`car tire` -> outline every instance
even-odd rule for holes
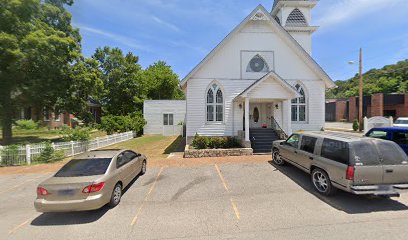
[[[122,185],[119,183],[117,183],[114,188],[112,193],[110,201],[108,205],[112,208],[116,207],[120,202],[122,195]]]
[[[312,184],[314,188],[318,193],[323,195],[328,196],[334,195],[337,189],[333,186],[329,177],[327,173],[323,170],[319,168],[315,168],[312,172],[311,177]]]
[[[272,157],[273,163],[277,165],[277,166],[281,166],[285,165],[285,161],[282,158],[278,149],[274,148],[276,149],[273,149],[272,153]]]
[[[140,173],[138,174],[141,176],[145,174],[147,170],[147,164],[146,160],[143,160],[143,161]]]

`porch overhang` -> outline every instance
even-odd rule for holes
[[[283,100],[292,99],[299,97],[301,97],[297,90],[283,79],[277,74],[273,70],[261,78],[256,81],[252,84],[235,98],[234,101],[241,101],[247,98],[254,99],[265,99],[263,100],[271,99],[269,100],[279,99]]]

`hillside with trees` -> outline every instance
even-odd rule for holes
[[[371,95],[375,93],[383,93],[387,94],[394,93],[408,93],[408,60],[404,60],[392,65],[388,65],[380,69],[374,69],[370,70],[363,75],[364,83],[364,95]],[[357,75],[352,78],[348,80],[343,81],[339,80],[335,82],[338,88],[330,90],[326,94],[326,98],[347,98],[353,96],[358,96],[359,80],[359,76]]]

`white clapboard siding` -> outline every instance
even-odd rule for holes
[[[182,100],[148,100],[144,102],[144,118],[147,122],[144,128],[144,134],[151,135],[180,135],[183,127],[177,124],[185,122],[186,110],[186,101]],[[163,114],[174,114],[174,130],[169,130],[170,126],[164,126],[163,121]],[[163,129],[165,127],[168,129]]]
[[[248,86],[252,84],[255,80],[222,80],[200,79],[191,79],[188,84],[187,99],[187,110],[188,114],[187,119],[187,136],[194,136],[197,132],[199,135],[212,136],[234,136],[233,129],[233,106],[232,102],[234,98],[244,91]],[[224,123],[206,123],[206,90],[214,83],[220,86],[223,91],[224,101]],[[238,109],[234,108],[234,110],[238,111]]]
[[[245,67],[250,59],[246,56],[249,51],[255,55],[264,53],[274,57],[273,61],[265,58],[278,75],[294,87],[298,82],[303,85],[307,94],[307,121],[303,123],[292,123],[292,128],[288,132],[300,130],[319,130],[324,124],[324,105],[325,85],[323,81],[309,65],[305,63],[302,59],[287,43],[282,37],[275,33],[268,23],[260,21],[258,22],[251,22],[246,25],[227,42],[189,79],[186,90],[187,106],[187,136],[193,136],[197,133],[201,135],[212,136],[236,136],[243,127],[243,109],[239,107],[239,103],[232,104],[232,100],[254,82],[253,78],[249,77]],[[215,124],[206,122],[206,91],[213,82],[219,84],[223,91],[224,97],[224,122]],[[287,99],[287,91],[278,83],[268,80],[259,85],[255,91],[256,95],[248,97],[267,99]],[[279,123],[284,126],[282,114],[289,115],[279,111],[283,111],[282,102],[277,101],[278,106],[275,115]],[[289,107],[284,111],[292,111]],[[258,79],[259,73],[254,73]]]

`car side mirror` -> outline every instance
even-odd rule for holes
[[[137,157],[141,157],[143,155],[139,153],[138,152]]]
[[[286,142],[281,142],[280,144],[281,146],[285,145]]]

